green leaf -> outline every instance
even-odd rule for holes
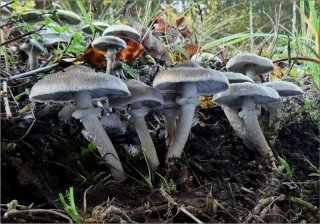
[[[66,32],[69,28],[69,26],[67,25],[63,25],[61,28],[61,33],[62,33]]]
[[[44,21],[46,25],[48,25],[52,23],[52,21],[49,17],[45,17]]]
[[[59,26],[53,26],[52,29],[58,33],[61,33],[62,28]]]
[[[92,152],[93,151],[97,149],[96,147],[96,143],[93,141],[92,141],[88,144],[87,148],[82,148],[81,155],[81,156],[85,156]]]
[[[94,32],[95,34],[95,27],[94,27],[90,18],[83,4],[82,0],[77,0],[77,4],[80,10],[84,17],[86,22],[89,26],[93,34]]]
[[[292,176],[292,171],[290,166],[285,159],[280,157],[281,156],[276,157],[278,158],[278,160],[281,164],[282,165],[283,165],[286,172],[286,175],[289,180],[291,180]]]

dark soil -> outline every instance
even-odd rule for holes
[[[233,131],[220,108],[216,106],[206,109],[199,109],[197,113],[198,123],[193,128],[182,159],[170,167],[161,167],[158,175],[154,177],[152,190],[129,177],[119,183],[111,180],[106,166],[95,151],[81,157],[80,147],[86,147],[88,143],[81,134],[82,126],[75,119],[67,124],[60,121],[57,114],[62,107],[56,106],[46,106],[38,104],[35,109],[36,121],[30,116],[11,121],[2,120],[2,144],[1,159],[2,177],[1,186],[2,190],[1,199],[2,203],[8,203],[15,199],[22,205],[29,205],[33,202],[33,208],[54,209],[63,209],[57,194],[63,193],[72,185],[75,189],[75,197],[78,210],[87,222],[120,222],[120,220],[142,222],[196,222],[195,218],[205,222],[319,222],[319,208],[313,207],[319,205],[319,176],[314,175],[319,167],[319,124],[315,123],[308,112],[296,114],[295,110],[299,105],[285,105],[289,108],[273,148],[275,153],[285,159],[290,166],[293,174],[289,180],[284,171],[280,174],[264,168],[255,161],[254,154],[247,149]],[[128,148],[138,148],[139,141],[131,123],[124,134],[111,130],[107,131],[118,150],[128,175],[144,183],[143,179],[132,166],[141,171],[145,176],[148,172],[143,155],[128,155]],[[159,122],[150,114],[147,118],[157,149],[162,161],[165,153],[163,134],[163,121]],[[2,215],[2,221],[17,222],[24,220],[28,222],[60,222],[64,220],[54,216],[26,214],[5,220]],[[115,209],[120,210],[128,216],[128,220]],[[177,189],[170,192],[166,184]],[[1,209],[2,213],[8,208],[3,205]],[[159,118],[159,113],[153,113]]]

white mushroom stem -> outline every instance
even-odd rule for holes
[[[269,127],[276,131],[278,131],[280,126],[280,123],[282,115],[282,109],[284,106],[283,102],[281,101],[273,103],[270,104],[267,104],[267,108],[270,116],[269,117]]]
[[[182,83],[181,86],[181,100],[186,102],[180,104],[179,118],[177,122],[177,126],[175,134],[172,140],[168,150],[166,159],[173,158],[180,158],[183,150],[186,143],[192,126],[194,113],[195,111],[196,105],[201,102],[197,99],[197,87],[195,83]]]
[[[139,107],[137,103],[136,103],[132,105],[132,109],[130,110],[130,114],[132,117],[133,122],[139,138],[141,143],[142,150],[144,150],[145,156],[152,171],[156,170],[159,165],[159,161],[155,147],[151,137],[145,120],[145,116],[147,115],[148,111],[148,109],[144,107]]]
[[[242,138],[244,130],[244,124],[243,120],[239,117],[237,108],[234,107],[222,106],[221,107],[225,114],[230,124],[236,132]]]
[[[117,53],[116,49],[109,49],[105,55],[105,56],[107,60],[106,74],[112,74],[112,64],[115,60],[116,53]]]
[[[164,115],[165,127],[165,134],[166,146],[169,147],[173,137],[175,133],[176,127],[177,111],[177,109],[175,108],[168,108],[163,110]]]
[[[38,58],[37,55],[33,54],[30,54],[29,56],[29,60],[30,70],[33,70],[38,68],[39,66],[38,62]]]
[[[261,81],[259,76],[257,74],[256,76],[256,71],[254,66],[250,65],[246,68],[246,76],[250,77],[255,83],[260,83]]]
[[[178,114],[178,110],[177,106],[178,106],[175,101],[175,99],[177,95],[177,93],[165,93],[163,94],[164,100],[164,106],[163,110],[165,126],[165,133],[166,147],[168,148],[174,136],[176,129],[176,122]]]
[[[102,108],[92,108],[92,101],[90,93],[85,91],[75,93],[75,101],[77,109],[72,115],[75,118],[80,120],[88,133],[95,143],[99,152],[102,157],[106,162],[110,168],[111,176],[116,180],[120,180],[125,177],[122,165],[111,141],[98,118],[99,111],[100,113]]]
[[[260,115],[260,111],[255,109],[256,104],[255,104],[254,100],[249,97],[244,97],[242,101],[242,110],[239,114],[239,116],[243,119],[245,127],[244,132],[244,139],[243,137],[244,142],[247,146],[253,150],[256,150],[261,158],[271,160],[272,164],[272,166],[276,168],[275,163],[274,164],[275,159],[273,153],[266,140],[260,127],[258,120],[258,115]]]

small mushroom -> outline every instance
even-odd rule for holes
[[[102,73],[98,73],[88,67],[80,65],[73,65],[62,71],[49,75],[42,79],[32,87],[29,97],[30,97],[31,101],[40,102],[46,102],[61,103],[75,101],[77,110],[72,115],[75,119],[80,119],[87,132],[96,143],[99,152],[110,168],[111,175],[114,179],[119,180],[123,178],[124,174],[122,165],[112,143],[109,138],[98,118],[98,114],[101,112],[102,108],[94,108],[92,104],[92,100],[97,100],[103,98],[110,98],[120,96],[126,96],[131,94],[123,81],[113,76]]]
[[[280,96],[283,97],[291,97],[298,96],[302,94],[303,94],[303,90],[298,86],[290,82],[278,80],[274,81],[273,81],[262,83],[261,85],[269,87],[277,91]],[[269,120],[269,127],[274,131],[277,133],[279,129],[280,125],[280,121],[282,116],[282,109],[284,105],[282,101],[278,101],[280,102],[271,103],[267,104],[267,108],[269,112],[270,115]],[[276,136],[272,136],[271,142],[274,143],[275,137]]]
[[[276,169],[274,155],[267,142],[260,127],[258,120],[258,116],[260,115],[260,110],[256,110],[256,104],[267,104],[273,102],[278,102],[280,99],[280,97],[276,91],[271,88],[251,83],[237,83],[231,84],[228,90],[214,95],[214,99],[216,103],[227,106],[237,108],[242,108],[242,110],[239,114],[239,117],[243,119],[244,127],[242,138],[244,142],[247,147],[258,152],[259,157],[263,160],[271,161],[271,165]]]
[[[106,71],[107,74],[112,74],[112,64],[115,60],[115,57],[118,51],[127,47],[126,42],[120,38],[113,36],[103,36],[96,38],[92,43],[92,45],[93,47],[103,51],[106,51],[107,66]]]
[[[20,46],[20,50],[25,52],[28,56],[29,58],[30,70],[33,70],[38,68],[39,67],[38,62],[38,56],[44,52],[45,50],[43,46],[37,41],[33,39],[28,39]]]
[[[63,10],[59,9],[55,11],[50,17],[52,20],[60,24],[61,24],[77,25],[81,23],[81,17],[77,14],[71,11]]]
[[[260,83],[260,75],[262,75],[273,70],[274,66],[272,61],[270,59],[250,53],[243,53],[235,56],[230,59],[226,65],[226,67],[228,71],[237,72],[244,74],[251,78],[254,82],[259,83]]]
[[[145,117],[148,113],[150,109],[158,107],[163,105],[163,97],[159,90],[158,90],[139,81],[132,79],[125,81],[132,96],[112,99],[109,100],[109,105],[112,107],[124,107],[129,105],[131,106],[129,112],[132,117],[133,122],[140,140],[142,149],[144,150],[147,161],[150,166],[151,170],[156,170],[159,165],[159,160],[155,148],[154,144],[150,136],[148,128],[145,119]]]
[[[241,136],[242,136],[244,130],[244,126],[243,121],[239,116],[237,107],[232,107],[225,105],[221,105],[221,107],[225,114],[230,124],[236,132],[237,133]],[[235,83],[242,83],[246,82],[253,83],[255,82],[250,78],[240,73],[228,72],[227,72],[222,73],[226,76],[230,84]]]
[[[123,72],[123,66],[122,68],[123,62],[119,61],[113,61],[112,65],[112,69],[114,74],[118,76],[116,77],[123,79],[121,80],[125,80],[127,79],[124,73]]]
[[[227,79],[221,72],[209,69],[205,69],[195,62],[189,61],[185,61],[168,70],[161,71],[155,78],[153,82],[153,86],[159,89],[171,89],[176,91],[179,95],[175,100],[179,107],[179,117],[175,134],[170,144],[167,155],[167,160],[170,158],[180,158],[184,147],[187,141],[192,125],[196,105],[200,104],[200,100],[196,97],[203,95],[209,95],[226,90],[228,88],[229,84]]]
[[[130,39],[132,39],[138,42],[140,39],[141,38],[140,35],[137,30],[129,26],[122,24],[118,24],[116,25],[112,25],[105,29],[102,35],[103,36],[116,36],[121,38],[125,40]]]
[[[109,27],[109,25],[105,22],[96,21],[92,22],[92,23],[94,27],[96,32],[98,33],[102,33],[105,29]],[[81,30],[85,33],[91,35],[93,34],[91,29],[89,25],[86,25],[81,28]]]

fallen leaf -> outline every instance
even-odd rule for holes
[[[136,41],[132,39],[126,40],[127,48],[122,50],[117,54],[117,58],[119,58],[124,62],[127,64],[132,64],[134,60],[140,56],[145,50],[144,46]]]

